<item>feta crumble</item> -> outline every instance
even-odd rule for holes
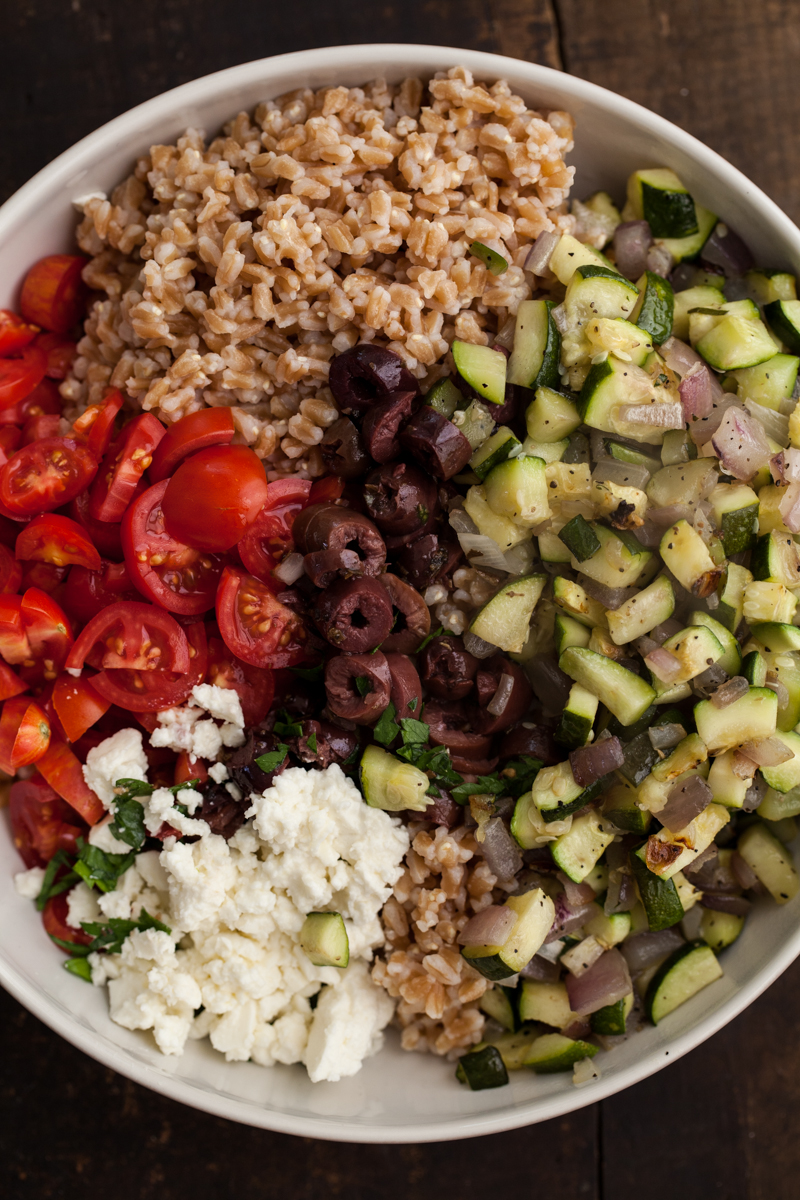
[[[127,778],[143,781],[147,779],[148,762],[144,751],[141,730],[129,728],[119,731],[88,752],[83,771],[85,781],[101,800],[107,809],[111,809],[115,798],[115,785],[117,780]]]
[[[239,697],[235,690],[202,683],[193,688],[191,697],[185,706],[168,709],[158,714],[159,727],[151,734],[150,744],[155,747],[167,747],[177,752],[186,751],[194,757],[209,760],[216,759],[223,747],[237,747],[245,741],[243,714]],[[218,719],[223,725],[215,724]]]
[[[45,874],[44,868],[34,867],[14,875],[14,881],[15,889],[19,895],[26,899],[35,900],[40,894]]]

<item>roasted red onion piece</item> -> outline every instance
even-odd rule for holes
[[[725,412],[719,427],[713,435],[712,443],[725,471],[740,480],[749,480],[759,469],[767,464],[772,454],[762,425],[741,407],[731,407]]]
[[[500,817],[494,817],[483,827],[484,839],[482,845],[483,856],[489,868],[500,882],[510,882],[523,865],[522,853],[519,846]]]
[[[721,267],[726,277],[739,277],[755,265],[750,249],[738,234],[722,222],[718,222],[701,251],[701,261],[716,267]]]
[[[631,992],[632,986],[628,964],[620,951],[615,948],[606,951],[586,972],[577,977],[570,974],[565,978],[571,1011],[584,1016],[593,1013],[606,1006],[615,1004]]]
[[[661,682],[670,682],[677,679],[681,672],[681,664],[678,658],[662,646],[651,651],[645,659],[645,664]]]
[[[529,962],[519,973],[522,978],[551,983],[558,982],[560,973],[558,964],[549,960],[536,953]]]
[[[579,582],[588,595],[600,602],[605,608],[615,610],[635,595],[639,589],[632,587],[610,588],[580,573]]]
[[[750,685],[743,675],[733,675],[730,679],[726,679],[708,698],[715,708],[727,708],[729,704],[733,704],[738,700],[747,695]]]
[[[674,928],[655,932],[642,932],[626,939],[621,948],[621,952],[627,963],[631,974],[635,975],[663,959],[684,943],[684,938]]]
[[[683,378],[693,366],[705,366],[704,360],[693,348],[684,342],[674,337],[670,337],[660,346],[660,353],[669,368]]]
[[[625,760],[620,739],[615,736],[604,738],[570,752],[569,759],[575,781],[580,786],[585,788],[612,771],[624,765]]]
[[[517,914],[505,905],[490,905],[471,918],[460,932],[458,939],[459,945],[504,946],[517,920]]]
[[[760,882],[750,866],[737,851],[734,851],[731,860],[731,869],[734,876],[739,885],[745,890],[754,890],[760,886]]]
[[[544,231],[537,236],[530,250],[525,263],[525,269],[537,276],[542,276],[547,272],[552,255],[560,240],[560,234],[555,231]]]
[[[800,483],[791,482],[780,502],[780,512],[783,522],[789,530],[794,533],[800,532]]]
[[[636,221],[624,222],[617,226],[614,233],[613,241],[617,270],[628,279],[636,281],[647,269],[647,253],[653,243],[653,238],[648,221]]]
[[[657,750],[666,750],[675,747],[686,735],[685,727],[677,722],[648,728],[648,737],[653,748]]]
[[[594,891],[590,885],[585,883],[576,883],[562,872],[558,871],[557,876],[564,887],[565,894],[570,907],[574,909],[592,902],[595,897]]]
[[[705,893],[701,901],[704,908],[727,913],[737,916],[747,916],[752,906],[752,902],[742,896],[709,893]]]
[[[555,897],[555,916],[553,925],[545,940],[546,944],[559,939],[572,932],[582,927],[591,915],[595,915],[597,910],[594,902],[579,906],[574,909],[568,904],[565,893]]]
[[[677,504],[663,507],[656,507],[648,509],[648,518],[659,528],[659,541],[664,528],[683,519],[692,521],[694,514],[694,509],[688,505]]]
[[[760,767],[774,767],[788,761],[794,757],[793,753],[778,737],[770,737],[757,742],[748,742],[741,745],[739,749],[742,754],[754,762]]]
[[[720,399],[714,401],[713,410],[709,416],[697,419],[690,423],[689,428],[690,435],[696,446],[702,446],[710,441],[719,428],[727,411],[732,408],[737,408],[742,411],[736,394],[726,392]]]
[[[674,785],[669,794],[666,805],[656,814],[659,821],[673,833],[685,829],[706,807],[714,797],[706,781],[699,776],[690,776],[689,778]]]
[[[696,419],[710,416],[713,409],[716,392],[722,393],[722,388],[706,364],[699,363],[693,365],[684,376],[679,386],[684,421],[689,424]]]

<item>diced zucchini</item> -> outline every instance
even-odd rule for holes
[[[646,486],[646,493],[652,506],[658,508],[680,504],[695,505],[712,490],[717,477],[715,463],[707,458],[703,458],[662,468],[650,479]]]
[[[777,299],[763,306],[765,319],[774,333],[786,346],[791,354],[800,356],[800,301],[795,299],[791,300]]]
[[[715,370],[728,371],[754,366],[774,357],[776,348],[771,336],[763,322],[728,314],[697,342],[696,349]]]
[[[528,300],[521,303],[517,312],[512,353],[508,361],[507,382],[531,389],[557,387],[559,382],[559,361],[561,345],[561,337],[551,313],[554,303],[546,300]]]
[[[637,789],[629,784],[620,782],[608,789],[603,796],[603,816],[617,828],[629,832],[647,834],[652,818],[651,813],[639,807],[637,803]]]
[[[320,967],[331,967],[346,968],[349,962],[349,940],[342,916],[337,912],[317,912],[308,914],[300,931],[299,940],[300,946],[313,965]]]
[[[800,816],[800,791],[783,794],[769,788],[761,803],[756,811],[765,821],[776,822]]]
[[[570,646],[577,646],[584,647],[588,645],[590,634],[587,627],[573,618],[560,612],[555,615],[554,622],[554,639],[556,654],[559,655]]]
[[[695,309],[706,308],[721,309],[723,298],[719,290],[712,286],[700,285],[685,289],[675,294],[674,300],[673,326],[672,331],[674,336],[682,340],[687,341],[689,337],[690,327],[690,312]]]
[[[520,445],[519,440],[507,426],[501,426],[474,452],[469,465],[482,482],[493,468],[508,459],[509,455]]]
[[[712,801],[685,829],[674,833],[664,828],[649,837],[646,856],[649,870],[663,878],[672,878],[677,872],[685,870],[712,842],[718,833],[730,821],[730,810]],[[679,851],[677,857],[671,858],[673,851]]]
[[[697,733],[690,733],[673,749],[669,755],[660,761],[653,767],[652,774],[657,781],[662,783],[673,782],[686,773],[693,771],[708,760],[708,751],[702,740]]]
[[[796,597],[785,587],[778,583],[754,580],[746,586],[744,597],[744,616],[750,625],[765,623],[788,624],[793,620],[797,602]]]
[[[549,500],[556,510],[560,510],[560,505],[566,501],[590,500],[592,487],[591,472],[588,462],[583,463],[554,462],[547,464],[545,471],[547,482]]]
[[[553,582],[553,596],[555,604],[578,622],[589,627],[607,628],[607,616],[606,609],[597,601],[590,597],[580,585],[561,576],[556,576]]]
[[[586,363],[597,354],[598,346],[588,337],[589,325],[595,326],[598,318],[626,318],[638,299],[637,287],[613,269],[590,265],[584,265],[577,268],[567,288],[563,306],[563,323],[565,327],[561,350],[561,365],[566,368]],[[635,337],[641,341],[645,335],[640,331]]]
[[[735,563],[728,563],[725,569],[717,592],[719,599],[719,603],[715,611],[717,620],[727,628],[730,632],[735,633],[743,617],[744,594],[747,585],[752,579],[752,574],[748,569]]]
[[[448,376],[437,381],[428,392],[425,397],[425,404],[450,419],[463,401],[461,392]]]
[[[519,1070],[525,1066],[525,1058],[539,1033],[534,1027],[511,1032],[507,1032],[497,1035],[487,1034],[485,1042],[479,1044],[475,1049],[482,1049],[486,1044],[490,1045],[498,1051],[507,1070]]]
[[[639,527],[646,520],[647,504],[647,495],[640,489],[611,481],[594,480],[592,484],[592,496],[597,518],[608,517],[616,529],[633,529]]]
[[[670,337],[673,331],[673,320],[675,299],[672,287],[668,280],[648,270],[637,282],[640,295],[638,303],[631,315],[631,320],[649,335],[656,344],[660,345]]]
[[[605,361],[594,364],[589,371],[579,396],[578,408],[585,424],[604,432],[635,439],[640,442],[657,445],[663,440],[664,428],[632,423],[624,419],[620,412],[621,406],[657,402],[656,392],[651,378],[646,371],[630,363],[625,363],[611,355]],[[670,399],[669,394],[664,399]]]
[[[794,652],[800,650],[800,627],[784,622],[765,622],[752,624],[751,634],[764,648],[767,653],[774,654],[785,652]]]
[[[464,508],[477,527],[480,533],[490,537],[502,551],[508,550],[530,537],[528,529],[506,517],[498,514],[488,505],[484,485],[475,485],[469,488],[464,501]]]
[[[691,344],[696,348],[699,341],[708,333],[715,328],[728,316],[733,316],[745,320],[760,321],[760,314],[758,308],[752,301],[747,299],[723,303],[721,296],[715,305],[708,307],[699,307],[689,311],[689,336]]]
[[[715,661],[731,676],[739,674],[742,663],[741,653],[738,641],[728,629],[708,613],[698,611],[691,614],[690,621],[690,626],[703,626],[710,630],[723,649],[722,657]]]
[[[701,899],[702,893],[689,882],[680,870],[675,875],[672,880],[676,887],[680,901],[685,913],[695,906]]]
[[[796,382],[800,360],[796,355],[777,354],[762,363],[752,367],[742,369],[733,373],[737,386],[737,395],[744,401],[751,401],[773,410],[780,410],[782,401],[792,395]]]
[[[751,569],[756,580],[774,582],[791,589],[800,586],[800,560],[796,543],[791,535],[773,531],[758,539],[751,558]]]
[[[661,575],[646,588],[639,592],[615,610],[608,610],[607,617],[609,630],[612,640],[618,645],[624,645],[647,633],[671,617],[675,607],[674,589],[667,575]]]
[[[487,990],[483,995],[479,1003],[480,1010],[497,1022],[510,1032],[514,1032],[518,1028],[515,990],[496,985]]]
[[[405,810],[424,811],[428,803],[426,794],[430,781],[424,772],[371,743],[365,749],[360,760],[360,777],[361,787],[366,803],[370,806],[392,812]]]
[[[649,929],[654,932],[672,927],[684,918],[684,910],[673,879],[662,878],[650,871],[646,864],[645,857],[646,844],[631,854],[630,862],[636,884],[646,912]]]
[[[716,529],[721,530],[721,538],[725,555],[729,557],[749,549],[755,540],[758,523],[759,502],[756,493],[745,484],[737,482],[733,483],[719,483],[715,486],[708,499],[715,518]]]
[[[598,1052],[598,1047],[588,1042],[568,1038],[560,1034],[555,1033],[543,1035],[535,1040],[527,1055],[525,1064],[538,1074],[547,1074],[568,1071],[578,1062],[594,1056]]]
[[[785,495],[785,486],[771,485],[761,486],[758,494],[759,498],[759,534],[763,535],[774,530],[786,533],[790,532],[784,523],[780,510],[780,504]]]
[[[577,429],[581,422],[574,399],[550,387],[539,387],[526,411],[526,425],[528,434],[533,440],[543,442],[557,442],[570,435]]]
[[[760,741],[775,734],[777,715],[777,695],[772,689],[751,687],[748,693],[723,709],[716,708],[708,699],[695,704],[694,712],[697,731],[707,746],[710,755],[715,755],[736,747],[748,741]]]
[[[751,297],[760,305],[765,305],[778,300],[797,300],[795,276],[780,270],[771,270],[753,269],[746,272],[744,279],[749,289]]]
[[[657,241],[668,250],[676,263],[695,258],[699,255],[714,228],[717,223],[717,217],[695,201],[695,209],[698,225],[698,231],[683,238],[662,238]]]
[[[655,691],[643,679],[611,660],[590,650],[571,646],[559,658],[559,667],[572,679],[594,693],[623,725],[632,725],[655,699]]]
[[[634,172],[629,178],[627,188],[627,199],[635,219],[646,220],[649,224],[654,238],[683,238],[698,232],[698,224],[695,204],[688,191],[674,172],[666,168],[653,168]]]
[[[555,735],[555,741],[571,750],[586,744],[591,733],[598,707],[598,698],[575,682],[572,686]]]
[[[730,945],[737,939],[745,923],[745,917],[726,912],[704,909],[700,925],[700,936],[716,954]]]
[[[510,581],[478,611],[470,626],[470,632],[505,651],[521,653],[527,639],[534,610],[548,579],[545,575],[537,574]]]
[[[751,686],[762,688],[766,685],[767,667],[765,659],[759,651],[753,650],[744,655],[741,673]]]
[[[698,597],[705,597],[714,591],[723,571],[714,562],[705,543],[700,535],[687,521],[682,519],[667,529],[660,542],[660,553],[664,563],[681,585]]]
[[[645,1011],[655,1025],[701,990],[722,976],[723,972],[713,951],[705,942],[696,941],[677,948],[656,971],[649,985],[645,1000]]]
[[[616,834],[614,828],[597,812],[592,810],[573,820],[570,830],[551,843],[551,853],[554,861],[574,882],[579,883],[588,875]]]
[[[609,194],[603,191],[599,191],[582,202],[573,202],[573,210],[576,214],[580,211],[578,204],[583,209],[588,209],[595,217],[595,226],[602,228],[606,244],[611,241],[615,229],[620,224],[622,219],[620,213]]]
[[[563,526],[558,536],[578,562],[582,562],[596,553],[601,547],[600,541],[592,526],[579,513]]]
[[[612,530],[600,524],[593,524],[592,528],[600,544],[599,549],[589,557],[580,561],[576,559],[573,565],[584,574],[607,587],[624,587],[634,585],[653,556],[632,534],[624,530]]]
[[[537,540],[539,555],[544,563],[571,563],[571,556],[569,551],[555,531],[552,529],[539,534]]]
[[[536,1021],[559,1030],[567,1027],[577,1016],[571,1011],[566,985],[562,982],[547,983],[542,981],[522,980],[519,1002],[519,1013],[521,1022]]]
[[[762,822],[749,826],[740,836],[737,847],[739,853],[760,881],[767,889],[778,904],[785,904],[797,894],[800,882],[789,851],[766,827]]]
[[[712,793],[714,801],[730,808],[741,808],[751,783],[750,779],[742,779],[733,772],[733,762],[734,750],[728,750],[713,759],[707,781]]]
[[[470,253],[484,263],[492,275],[498,276],[504,273],[508,268],[509,264],[506,258],[490,247],[478,240],[474,240],[470,245]]]
[[[623,362],[631,362],[641,367],[654,349],[650,334],[639,326],[620,317],[597,317],[588,321],[584,328],[586,337],[593,348],[593,354],[603,351],[612,353]]]
[[[566,286],[579,266],[588,265],[600,266],[613,271],[611,263],[598,251],[587,244],[582,243],[572,236],[565,233],[561,238],[553,253],[550,262],[550,269],[559,281]]]
[[[680,673],[670,682],[677,683],[689,681],[719,660],[723,654],[723,648],[710,629],[700,626],[685,629],[674,635],[665,642],[663,648],[673,654],[680,663]]]
[[[545,464],[541,459],[530,457],[517,457],[505,461],[494,467],[487,476],[484,485],[487,502],[494,512],[515,522],[527,526],[539,524],[550,517]]]
[[[634,1001],[633,991],[614,1004],[605,1006],[589,1016],[592,1033],[606,1036],[622,1036],[626,1031],[626,1023],[632,1009]]]
[[[601,910],[584,925],[584,932],[587,936],[592,935],[608,950],[624,941],[631,931],[631,921],[630,914],[626,912],[607,915]]]
[[[459,373],[481,398],[499,405],[504,404],[505,396],[507,360],[504,354],[489,347],[455,340],[452,345],[453,360]]]
[[[787,793],[800,786],[800,735],[793,731],[776,730],[772,740],[782,743],[792,753],[793,757],[778,765],[761,767],[761,773],[769,787],[780,793]]]
[[[555,917],[554,901],[538,888],[518,896],[508,896],[505,905],[517,914],[517,920],[503,946],[465,945],[462,951],[463,956],[481,973],[494,982],[519,973],[542,945]]]
[[[540,459],[546,464],[561,462],[569,446],[569,439],[565,438],[557,442],[538,442],[527,436],[522,445],[522,455]]]
[[[481,447],[492,432],[495,423],[485,404],[475,398],[464,408],[459,409],[452,415],[452,422],[459,430],[469,443],[473,451]]]
[[[569,815],[563,810],[572,810],[576,805],[576,801],[580,798],[580,803],[577,807],[583,807],[590,797],[585,789],[575,781],[569,760],[558,764],[541,769],[534,780],[530,795],[532,802],[546,818],[552,812],[558,816]],[[512,832],[514,832],[514,820],[522,830],[521,822],[527,820],[526,806],[521,803],[523,796],[517,803],[512,824]]]
[[[484,1090],[507,1085],[509,1081],[506,1067],[499,1051],[495,1046],[488,1045],[472,1051],[460,1057],[456,1071],[456,1078],[474,1091]]]
[[[665,433],[661,449],[661,460],[664,467],[669,466],[680,465],[697,458],[697,449],[687,429],[682,430],[669,430]]]

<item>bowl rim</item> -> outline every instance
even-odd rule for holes
[[[41,196],[74,179],[76,169],[91,165],[105,145],[134,137],[165,109],[175,114],[235,86],[245,89],[277,73],[321,70],[338,64],[348,69],[363,66],[365,79],[412,55],[422,70],[436,71],[446,63],[463,64],[482,76],[526,75],[532,89],[544,85],[568,91],[575,100],[605,111],[660,136],[691,157],[704,159],[732,190],[758,202],[766,224],[800,256],[800,231],[778,205],[733,165],[689,133],[637,103],[593,83],[546,66],[488,52],[455,47],[407,43],[368,43],[302,50],[255,60],[202,76],[160,94],[120,114],[74,144],[40,170],[0,207],[0,239]],[[561,1116],[604,1099],[648,1077],[691,1051],[738,1015],[776,980],[800,953],[800,925],[767,964],[705,1018],[669,1042],[669,1049],[657,1048],[611,1077],[601,1077],[589,1086],[523,1102],[497,1113],[464,1114],[434,1123],[401,1126],[353,1124],[345,1119],[300,1116],[264,1108],[201,1088],[129,1056],[124,1049],[101,1041],[14,967],[0,957],[0,985],[55,1032],[87,1055],[138,1083],[169,1098],[217,1116],[277,1132],[325,1140],[369,1144],[425,1143],[498,1133]]]

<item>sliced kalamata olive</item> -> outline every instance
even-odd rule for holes
[[[202,787],[203,795],[202,805],[195,811],[195,818],[205,821],[209,826],[212,833],[222,836],[227,842],[244,823],[246,812],[251,805],[248,792],[239,801],[228,792],[224,785],[210,782]]]
[[[491,734],[508,729],[522,719],[530,705],[534,694],[522,668],[500,653],[482,663],[476,677],[476,689],[481,707],[473,716],[473,725],[477,732]],[[496,706],[491,703],[501,687],[505,688],[504,703]],[[500,710],[490,712],[489,705]],[[503,677],[510,679],[510,683],[504,684]],[[492,689],[492,681],[497,682]]]
[[[460,430],[442,414],[425,405],[407,424],[400,435],[400,444],[438,479],[448,480],[465,468],[473,454],[470,443]]]
[[[422,533],[439,510],[436,482],[417,466],[403,462],[394,462],[380,466],[369,474],[364,485],[364,497],[369,515],[384,536],[397,537]]]
[[[463,559],[463,553],[456,537],[449,530],[436,533],[427,533],[394,552],[393,561],[398,573],[419,590],[423,591],[433,582],[439,579],[449,577]]]
[[[491,737],[472,731],[468,711],[462,703],[437,700],[429,700],[425,707],[425,721],[430,727],[430,741],[435,745],[443,745],[450,749],[452,756],[458,755],[463,760],[477,761],[489,758],[491,747]]]
[[[521,386],[508,384],[505,390],[505,396],[503,405],[494,404],[484,401],[484,407],[486,407],[497,424],[512,427],[515,433],[525,434],[524,425],[524,411],[534,398],[534,392]],[[516,423],[520,425],[519,429],[515,428]]]
[[[255,760],[266,753],[275,752],[281,740],[274,734],[260,729],[250,730],[244,744],[232,751],[227,761],[229,773],[242,792],[246,796],[253,792],[260,793],[272,785],[274,778],[284,770],[288,764],[288,754],[275,769],[267,772],[257,765]]]
[[[430,611],[422,596],[411,586],[390,573],[386,573],[380,578],[389,595],[395,612],[392,628],[383,645],[384,651],[393,651],[405,654],[415,653],[423,640],[429,635],[431,622]]]
[[[397,719],[404,718],[413,718],[419,720],[422,709],[422,689],[419,676],[413,663],[407,655],[402,653],[387,653],[385,656],[392,679],[392,683],[390,699],[396,710]]]
[[[389,704],[392,686],[392,678],[386,658],[380,651],[372,654],[336,655],[327,662],[325,672],[325,683],[330,711],[335,715],[359,725],[372,725]]]
[[[417,382],[397,354],[380,347],[362,343],[334,358],[330,363],[329,384],[341,412],[348,414],[366,412],[376,401],[384,398],[388,393],[400,390],[411,391],[418,390]]]
[[[556,750],[552,730],[542,725],[533,725],[528,728],[527,723],[519,725],[505,734],[500,746],[500,759],[530,756],[541,760],[544,766],[554,765],[561,761],[563,756]]]
[[[368,471],[371,465],[371,460],[366,450],[360,432],[352,420],[347,417],[341,417],[327,428],[319,447],[327,472],[348,480],[360,477]]]
[[[362,436],[368,452],[375,461],[382,464],[387,463],[396,458],[400,452],[400,430],[420,405],[421,399],[416,391],[398,391],[390,394],[370,408],[362,420]]]
[[[478,667],[478,660],[464,649],[460,639],[453,636],[440,636],[432,640],[419,655],[421,677],[431,694],[442,699],[461,700],[473,690],[475,677]]]
[[[355,578],[347,580],[338,580],[316,596],[312,614],[317,627],[328,642],[338,650],[356,654],[375,649],[389,635],[394,617],[391,598],[382,583],[373,578]]]
[[[318,504],[302,510],[295,519],[292,532],[298,550],[305,555],[305,572],[317,587],[328,587],[338,574],[375,576],[379,574],[386,560],[386,547],[375,525],[366,517],[350,509],[331,504]]]
[[[439,788],[438,795],[430,802],[422,814],[412,814],[416,820],[421,816],[426,820],[434,824],[447,826],[451,828],[460,823],[464,810],[461,806],[454,801],[447,792]]]
[[[317,720],[307,720],[302,723],[302,734],[290,740],[290,747],[295,755],[303,762],[313,763],[323,770],[333,763],[343,763],[352,755],[359,745],[359,740],[356,734],[330,722]]]

